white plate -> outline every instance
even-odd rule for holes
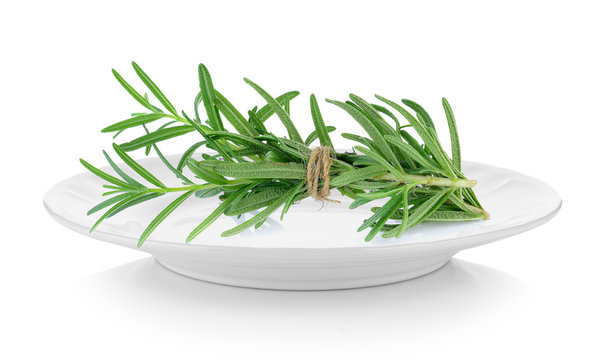
[[[379,285],[410,279],[438,269],[460,250],[477,246],[529,230],[550,220],[561,208],[561,199],[552,188],[536,179],[513,171],[467,161],[462,168],[467,177],[480,181],[474,190],[482,204],[491,215],[490,220],[459,223],[422,224],[408,231],[400,239],[385,239],[378,237],[368,243],[363,240],[367,230],[358,234],[356,230],[371,213],[369,204],[354,210],[348,210],[349,199],[333,193],[334,198],[341,200],[340,204],[322,204],[312,199],[306,199],[293,206],[281,223],[278,211],[263,226],[229,238],[221,238],[218,234],[240,222],[236,217],[223,216],[187,246],[184,239],[219,203],[217,197],[205,199],[192,198],[187,200],[158,227],[140,249],[150,253],[164,266],[183,275],[212,282],[238,286],[274,289],[315,290],[351,288]],[[163,196],[131,208],[105,221],[90,235],[89,229],[100,214],[86,216],[87,211],[102,200],[102,180],[89,173],[83,173],[56,184],[45,196],[44,205],[52,217],[70,229],[103,241],[134,248],[141,233],[157,213],[177,195]],[[141,162],[167,185],[179,183],[158,159],[150,158]],[[178,156],[168,158],[175,164]]]

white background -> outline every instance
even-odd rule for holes
[[[612,250],[612,111],[614,72],[612,11],[606,1],[423,2],[233,2],[189,3],[163,1],[48,2],[24,1],[0,5],[1,194],[0,309],[0,358],[13,359],[227,358],[307,358],[528,359],[565,358],[612,359],[614,310]],[[81,171],[79,156],[102,165],[101,149],[109,149],[112,139],[98,130],[140,109],[110,76],[112,66],[136,83],[129,61],[138,61],[176,105],[190,113],[197,88],[197,63],[207,63],[217,86],[244,110],[261,101],[241,80],[246,75],[273,93],[296,89],[302,92],[292,109],[303,133],[311,131],[306,93],[343,100],[350,91],[367,97],[376,92],[394,98],[409,97],[423,104],[444,127],[440,98],[446,95],[456,112],[464,158],[509,168],[534,176],[552,185],[564,199],[563,209],[554,220],[535,230],[490,245],[462,252],[444,269],[415,281],[368,289],[331,292],[277,292],[230,288],[187,279],[164,270],[145,254],[82,237],[52,221],[41,204],[45,190],[58,181]],[[324,117],[339,128],[354,130],[350,119],[331,106],[323,104]],[[177,152],[186,144],[165,145],[166,152]]]

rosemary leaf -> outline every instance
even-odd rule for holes
[[[363,128],[371,138],[377,151],[381,153],[383,157],[395,167],[400,168],[400,164],[380,132],[370,119],[363,113],[352,106],[341,102],[327,99],[326,101],[335,105],[336,105],[344,110],[354,118]]]
[[[88,216],[101,210],[113,204],[122,200],[131,195],[130,193],[122,193],[118,195],[117,195],[102,202],[91,208],[87,213]]]
[[[321,112],[314,94],[310,95],[310,101],[311,113],[314,125],[316,130],[315,131],[320,142],[320,146],[329,146],[334,153],[334,148],[331,140],[328,134],[328,130],[322,118]]]
[[[143,106],[148,109],[154,112],[160,112],[160,110],[151,104],[149,102],[146,98],[141,95],[127,82],[120,75],[116,70],[112,69],[113,74],[116,79],[127,92],[138,102]]]
[[[271,105],[268,103],[256,112],[254,111],[260,121],[263,123],[275,113],[275,111]],[[290,91],[279,96],[274,99],[280,104],[285,103],[290,101],[295,98],[300,94],[298,91]]]
[[[402,188],[398,188],[388,189],[384,189],[371,192],[368,193],[356,194],[357,199],[364,199],[373,200],[385,198],[395,195],[401,192]]]
[[[454,114],[446,98],[442,98],[442,102],[445,112],[448,124],[451,139],[452,157],[453,164],[457,170],[461,171],[461,161],[460,144]]]
[[[199,84],[202,96],[203,103],[209,120],[213,129],[216,130],[224,130],[223,125],[217,109],[215,105],[215,94],[210,74],[206,67],[201,63],[198,68],[199,76]]]
[[[305,140],[305,144],[308,145],[309,145],[314,142],[317,138],[318,140],[318,135],[317,131],[313,131],[313,132],[309,134],[307,138]],[[336,130],[337,129],[333,126],[326,126],[325,132],[330,133]]]
[[[287,112],[283,108],[277,100],[270,95],[263,89],[258,85],[246,78],[244,78],[244,81],[263,97],[268,104],[278,116],[287,130],[290,138],[291,139],[302,143],[303,142],[300,135],[294,125]]]
[[[225,215],[234,216],[253,211],[261,208],[267,206],[274,201],[280,196],[284,194],[287,190],[287,188],[276,187],[272,187],[259,192],[246,198],[242,201],[240,203],[236,203],[225,211]]]
[[[246,185],[239,190],[233,193],[227,198],[202,222],[189,234],[185,242],[188,243],[192,240],[208,227],[223,214],[225,210],[233,204],[235,200],[242,198],[250,189],[254,187],[257,183]]]
[[[478,220],[483,218],[483,215],[471,212],[451,211],[436,211],[431,214],[424,220],[427,222],[454,222],[474,220]]]
[[[437,207],[447,199],[451,194],[451,190],[445,190],[439,192],[431,197],[426,201],[413,210],[411,214],[404,222],[404,230],[409,229],[417,225],[421,222],[433,212],[437,209]],[[381,236],[385,237],[397,236],[397,229],[386,232]]]
[[[376,177],[377,176],[385,174],[387,171],[385,167],[380,165],[373,165],[363,168],[361,168],[343,173],[335,177],[330,183],[330,187],[338,187],[350,184],[358,181]]]
[[[395,136],[386,135],[385,138],[389,143],[393,145],[413,159],[421,165],[425,167],[434,171],[442,173],[443,171],[439,169],[437,164],[433,162],[430,158],[424,156],[414,148],[408,144],[404,142]]]
[[[186,177],[179,171],[174,167],[172,165],[161,152],[157,146],[157,145],[153,144],[153,147],[157,154],[160,159],[167,168],[180,179],[189,184],[194,184],[191,180]]]
[[[208,182],[213,184],[224,185],[229,183],[229,180],[220,175],[204,166],[200,166],[202,164],[191,158],[187,160],[187,165],[190,170],[197,176],[202,179]]]
[[[106,217],[109,218],[133,206],[164,195],[164,193],[141,193],[138,197],[134,198],[115,209]]]
[[[119,122],[109,126],[101,130],[102,133],[120,131],[130,128],[138,126],[152,122],[166,116],[166,114],[153,113],[155,114],[151,114],[139,115]]]
[[[399,105],[383,97],[376,95],[377,98],[392,107],[407,119],[430,150],[434,152],[434,156],[437,158],[439,165],[443,167],[443,169],[446,173],[446,175],[452,178],[456,178],[455,174],[448,158],[442,150],[437,140],[432,137],[431,133],[427,130],[425,126],[406,110]]]
[[[401,196],[397,194],[391,198],[368,219],[363,222],[363,224],[356,230],[359,232],[369,227],[377,221],[381,217],[388,214],[387,219],[391,216],[393,211],[397,208],[401,200]]]
[[[226,237],[235,235],[255,225],[259,224],[266,219],[276,210],[283,204],[285,203],[290,196],[294,193],[294,189],[291,188],[278,198],[266,208],[250,219],[246,221],[235,227],[225,231],[221,235],[222,237]]]
[[[129,176],[117,166],[107,153],[107,152],[103,150],[103,154],[107,161],[116,173],[129,184],[137,188],[144,188],[145,186],[141,184]]]
[[[103,220],[113,213],[119,208],[123,206],[125,204],[143,195],[142,193],[133,193],[126,197],[122,199],[122,200],[118,202],[100,217],[94,224],[90,229],[90,233],[94,231]]]
[[[401,195],[396,196],[391,198],[387,204],[383,206],[379,215],[379,218],[375,224],[372,229],[365,238],[365,242],[369,242],[374,238],[376,234],[380,232],[382,228],[386,223],[396,208],[400,205],[401,201]]]
[[[114,142],[113,147],[120,158],[138,174],[144,179],[156,186],[161,188],[165,188],[166,186],[152,174],[139,164],[133,159],[123,150],[116,144]]]
[[[188,159],[193,155],[196,150],[207,143],[207,141],[201,141],[196,143],[190,147],[184,153],[180,159],[176,168],[180,173],[187,164]]]
[[[106,173],[90,164],[84,160],[80,159],[81,164],[87,169],[95,175],[108,182],[119,186],[119,189],[126,188],[133,188],[131,185],[117,178]]]
[[[140,67],[134,62],[131,63],[133,67],[138,76],[142,81],[149,89],[152,93],[168,111],[172,113],[173,115],[178,116],[178,113],[170,102],[158,87]]]
[[[216,90],[215,93],[215,104],[216,106],[224,116],[240,134],[247,136],[253,137],[258,135],[258,133],[254,127],[245,118],[223,95]]]
[[[293,192],[290,197],[288,197],[280,216],[280,220],[284,221],[283,220],[284,215],[288,212],[291,206],[294,202],[295,201],[297,201],[297,198],[301,192],[305,190],[305,183],[303,182],[299,182],[294,188]]]
[[[295,163],[272,163],[261,161],[256,162],[234,163],[220,162],[212,168],[220,175],[237,179],[304,179],[306,175],[306,169],[303,164]]]
[[[160,223],[165,219],[182,203],[190,196],[191,196],[194,191],[188,191],[178,197],[156,216],[147,227],[142,234],[138,242],[137,247],[141,247],[144,242],[151,234]]]
[[[183,135],[193,131],[195,129],[189,125],[181,125],[173,127],[160,129],[147,134],[128,142],[121,144],[121,148],[125,151],[133,151],[149,145],[155,144],[159,142]]]

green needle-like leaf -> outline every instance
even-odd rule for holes
[[[354,209],[368,203],[373,200],[367,199],[356,199],[350,204],[348,208],[350,209]]]
[[[416,111],[417,116],[421,119],[426,127],[435,130],[435,127],[433,122],[430,116],[423,107],[418,104],[415,102],[408,99],[402,99],[402,103],[406,105],[415,111]]]
[[[279,102],[258,85],[245,77],[244,81],[263,97],[268,104],[278,116],[287,130],[289,135],[290,139],[303,143],[302,139],[300,135],[294,125],[287,112],[283,108]]]
[[[189,184],[194,184],[191,180],[186,177],[171,164],[161,152],[158,147],[154,143],[153,147],[161,161],[163,162],[166,167],[180,179]]]
[[[409,229],[417,225],[421,222],[439,207],[450,196],[451,192],[450,190],[444,190],[446,191],[441,191],[436,194],[432,196],[426,201],[420,205],[415,208],[405,222],[404,229]],[[384,237],[389,237],[397,235],[396,230],[391,230],[383,234]]]
[[[202,96],[204,106],[209,120],[213,129],[216,130],[224,130],[223,125],[217,109],[215,105],[216,104],[215,97],[215,92],[210,74],[206,67],[202,64],[200,64],[198,69],[199,71],[199,84]]]
[[[166,116],[165,114],[156,113],[152,114],[139,115],[123,121],[116,123],[105,128],[100,131],[104,133],[109,132],[121,131],[130,128],[138,126],[152,122]]]
[[[475,220],[483,219],[483,216],[480,214],[471,212],[451,211],[435,211],[426,218],[424,222],[455,222]]]
[[[224,191],[225,190],[221,187],[216,187],[218,188],[213,188],[201,190],[199,190],[195,192],[195,196],[201,198],[206,198],[215,196]]]
[[[397,117],[389,110],[385,107],[377,104],[370,104],[374,109],[386,115],[392,119],[394,121],[397,132],[399,132],[399,131],[401,127],[400,123]]]
[[[384,167],[398,179],[404,179],[404,175],[401,171],[394,167],[376,152],[366,148],[359,146],[355,146],[355,149],[359,151],[368,156]]]
[[[213,171],[211,171],[205,167],[201,166],[200,163],[195,160],[191,158],[187,160],[187,165],[190,170],[197,176],[202,179],[210,183],[215,184],[223,185],[229,183],[229,180],[225,179],[224,177]]]
[[[335,105],[336,105],[344,110],[354,118],[363,128],[371,138],[377,151],[391,164],[397,168],[401,168],[401,165],[382,135],[378,129],[371,120],[365,114],[354,107],[345,103],[328,99],[326,101]]]
[[[455,173],[447,156],[443,151],[440,144],[438,142],[427,129],[425,126],[406,110],[399,105],[383,97],[376,95],[377,98],[395,109],[408,120],[422,139],[427,147],[432,151],[440,166],[446,173],[446,175],[456,179]]]
[[[342,133],[341,136],[349,140],[355,141],[364,145],[368,147],[369,148],[374,149],[377,147],[372,140],[369,139],[355,134],[346,133]]]
[[[317,131],[313,131],[313,132],[309,134],[307,138],[305,140],[305,145],[311,145],[318,137]],[[326,132],[329,133],[333,132],[337,129],[333,126],[326,126]]]
[[[377,176],[385,174],[387,170],[384,166],[378,165],[374,165],[362,168],[361,168],[343,173],[337,176],[331,180],[330,185],[332,187],[338,187],[343,186],[362,180],[373,178]]]
[[[284,194],[288,188],[274,187],[273,188],[269,188],[247,197],[240,202],[235,204],[226,210],[225,214],[230,216],[234,216],[253,211],[261,208],[267,206],[274,201],[280,196]]]
[[[356,230],[359,232],[369,227],[377,221],[381,217],[385,215],[389,212],[391,212],[398,208],[398,204],[400,204],[401,196],[397,194],[397,195],[392,197],[368,219],[363,222],[363,224]],[[393,214],[391,213],[388,217]]]
[[[121,188],[134,188],[129,184],[117,178],[106,173],[90,164],[84,160],[80,159],[81,164],[87,169],[95,175],[106,181],[119,186],[121,190]]]
[[[439,172],[444,172],[438,168],[438,165],[429,158],[425,156],[408,144],[404,142],[395,136],[386,135],[385,138],[389,143],[395,146],[400,150],[404,152],[410,157],[424,167]]]
[[[320,146],[329,146],[334,153],[334,148],[331,140],[328,134],[327,128],[323,120],[320,109],[317,102],[316,98],[313,93],[310,97],[310,101],[311,113],[314,125],[316,130],[315,131],[320,142]]]
[[[256,215],[250,219],[231,229],[224,231],[221,235],[222,237],[226,237],[235,235],[247,229],[260,223],[265,220],[276,210],[283,204],[287,201],[287,200],[294,192],[294,188],[288,190],[275,201],[266,208]]]
[[[121,84],[124,89],[138,102],[143,106],[148,109],[154,112],[159,112],[160,110],[154,106],[146,99],[141,95],[127,82],[123,79],[117,71],[113,69],[112,72],[117,81]]]
[[[186,165],[189,158],[193,155],[196,150],[207,143],[207,141],[201,141],[196,143],[186,150],[180,159],[180,160],[177,165],[177,169],[180,173]]]
[[[103,154],[110,165],[119,176],[132,186],[138,188],[144,188],[144,186],[129,176],[120,168],[115,163],[110,157],[107,153],[107,152],[103,150]]]
[[[257,111],[253,110],[258,117],[261,122],[263,123],[275,113],[275,111],[271,105],[267,103],[267,104]],[[300,93],[297,91],[290,91],[279,96],[274,99],[280,104],[289,103],[293,99],[297,97]]]
[[[383,136],[388,135],[396,135],[395,129],[394,129],[383,119],[375,108],[370,104],[360,97],[354,94],[350,94],[350,99],[359,107],[360,107]]]
[[[109,218],[131,207],[136,205],[147,201],[164,195],[164,193],[140,193],[142,194],[138,197],[132,199],[128,202],[123,204],[119,207],[115,209],[106,217]]]
[[[291,159],[291,158],[286,156],[284,152],[277,148],[267,144],[252,137],[238,134],[229,133],[229,132],[214,131],[207,134],[207,138],[231,140],[237,144],[241,144],[245,146],[256,147],[261,149],[266,152],[272,151],[278,153],[282,158]]]
[[[290,197],[288,197],[280,216],[280,220],[283,220],[284,216],[289,210],[292,205],[297,199],[297,195],[301,193],[301,192],[305,190],[305,183],[303,182],[299,182],[294,188],[294,190]]]
[[[122,193],[118,195],[117,195],[102,202],[91,208],[87,213],[88,216],[101,210],[105,208],[122,200],[131,195],[130,193]]]
[[[113,146],[114,149],[120,158],[138,174],[144,179],[156,186],[162,188],[166,188],[166,186],[152,174],[139,164],[133,159],[123,150],[118,145],[114,143]]]
[[[401,192],[403,188],[394,187],[396,188],[388,189],[383,189],[366,193],[361,193],[355,195],[359,199],[364,199],[373,200],[385,198],[395,195]]]
[[[267,134],[268,132],[263,122],[260,118],[258,114],[253,111],[255,110],[249,110],[248,112],[249,118],[248,122],[249,121],[260,134]]]
[[[133,67],[138,76],[142,81],[148,88],[152,93],[169,112],[176,116],[179,116],[177,112],[171,103],[161,91],[158,87],[140,67],[135,62],[131,62]]]
[[[242,198],[250,189],[254,187],[258,183],[252,183],[231,194],[230,196],[223,201],[221,205],[217,208],[200,224],[189,234],[185,242],[188,243],[192,240],[208,227],[224,213],[226,209],[233,205],[236,200]]]
[[[369,242],[379,233],[390,217],[398,207],[402,200],[400,195],[391,198],[390,201],[381,208],[379,218],[375,224],[372,229],[365,238],[365,242]]]
[[[251,137],[259,135],[255,128],[245,118],[222,94],[215,90],[215,102],[216,106],[225,117],[240,134]]]
[[[195,129],[191,126],[187,125],[182,125],[169,128],[165,128],[157,130],[145,135],[128,142],[121,144],[121,148],[126,151],[132,151],[166,140],[186,134],[193,131]]]
[[[365,180],[367,181],[355,181],[345,186],[355,189],[368,190],[377,190],[385,188],[390,188],[398,186],[400,182],[394,181],[371,181]]]
[[[414,187],[410,185],[406,185],[403,190],[402,198],[403,202],[403,215],[402,222],[399,226],[399,229],[397,234],[396,235],[398,238],[404,232],[407,226],[409,214],[409,205],[408,203],[409,191]]]
[[[442,98],[442,103],[445,111],[449,129],[451,141],[452,154],[452,158],[453,164],[457,170],[461,171],[461,161],[460,144],[454,114],[448,101],[444,98]]]
[[[238,179],[305,179],[306,173],[306,169],[305,165],[297,163],[272,163],[260,161],[256,162],[237,163],[221,162],[213,167],[213,168],[217,173],[223,176]]]
[[[143,195],[142,193],[133,193],[126,197],[122,199],[122,200],[118,202],[100,217],[94,224],[90,229],[90,233],[94,231],[102,221],[108,217],[112,214],[119,208],[120,208],[125,204]]]
[[[154,218],[144,231],[141,236],[138,242],[138,247],[141,247],[144,242],[159,225],[165,219],[182,203],[191,196],[194,191],[188,191],[177,198],[171,203]]]

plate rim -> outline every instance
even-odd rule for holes
[[[187,249],[194,247],[201,249],[222,249],[226,250],[235,249],[249,250],[306,251],[328,251],[335,250],[347,251],[351,249],[370,249],[366,251],[390,249],[404,249],[433,248],[461,243],[467,243],[463,248],[475,247],[485,243],[491,242],[527,231],[537,227],[549,221],[559,212],[562,206],[562,200],[558,192],[548,184],[534,177],[513,170],[473,161],[463,161],[463,163],[493,168],[511,172],[540,183],[548,187],[556,197],[557,205],[542,216],[528,220],[510,227],[469,235],[426,242],[386,244],[379,244],[375,246],[348,246],[326,247],[294,247],[262,246],[258,247],[238,245],[224,245],[193,242],[189,244],[151,238],[140,248],[135,247],[139,238],[120,235],[100,229],[92,233],[89,232],[89,227],[59,214],[53,210],[48,201],[49,194],[65,183],[72,179],[90,174],[89,172],[85,171],[67,178],[56,183],[46,191],[43,200],[43,205],[52,218],[64,226],[78,233],[95,239],[145,251],[153,250],[154,246],[180,246]],[[144,159],[155,162],[153,157]],[[177,154],[169,156],[169,158],[181,156]],[[111,236],[121,241],[110,240]],[[479,241],[485,237],[489,239]]]
[[[370,246],[349,246],[308,248],[304,247],[255,247],[191,243],[187,244],[153,239],[148,239],[148,243],[160,246],[169,246],[185,248],[194,247],[201,249],[235,250],[260,252],[261,251],[283,251],[290,252],[294,251],[305,252],[340,251],[381,251],[393,249],[406,248],[416,249],[421,248],[433,248],[458,243],[467,243],[460,249],[465,249],[478,246],[523,233],[546,223],[557,215],[562,207],[562,200],[559,199],[558,206],[543,216],[512,227],[479,234],[438,240],[429,242],[424,242]],[[64,226],[82,235],[98,240],[148,252],[153,247],[135,247],[138,239],[103,231],[89,234],[89,229],[85,226],[70,220],[54,212],[44,203],[45,208],[52,218]],[[105,236],[119,238],[124,241],[134,242],[125,244],[102,238]],[[485,241],[469,242],[473,239],[477,239],[487,237]],[[75,228],[84,230],[80,231]]]

